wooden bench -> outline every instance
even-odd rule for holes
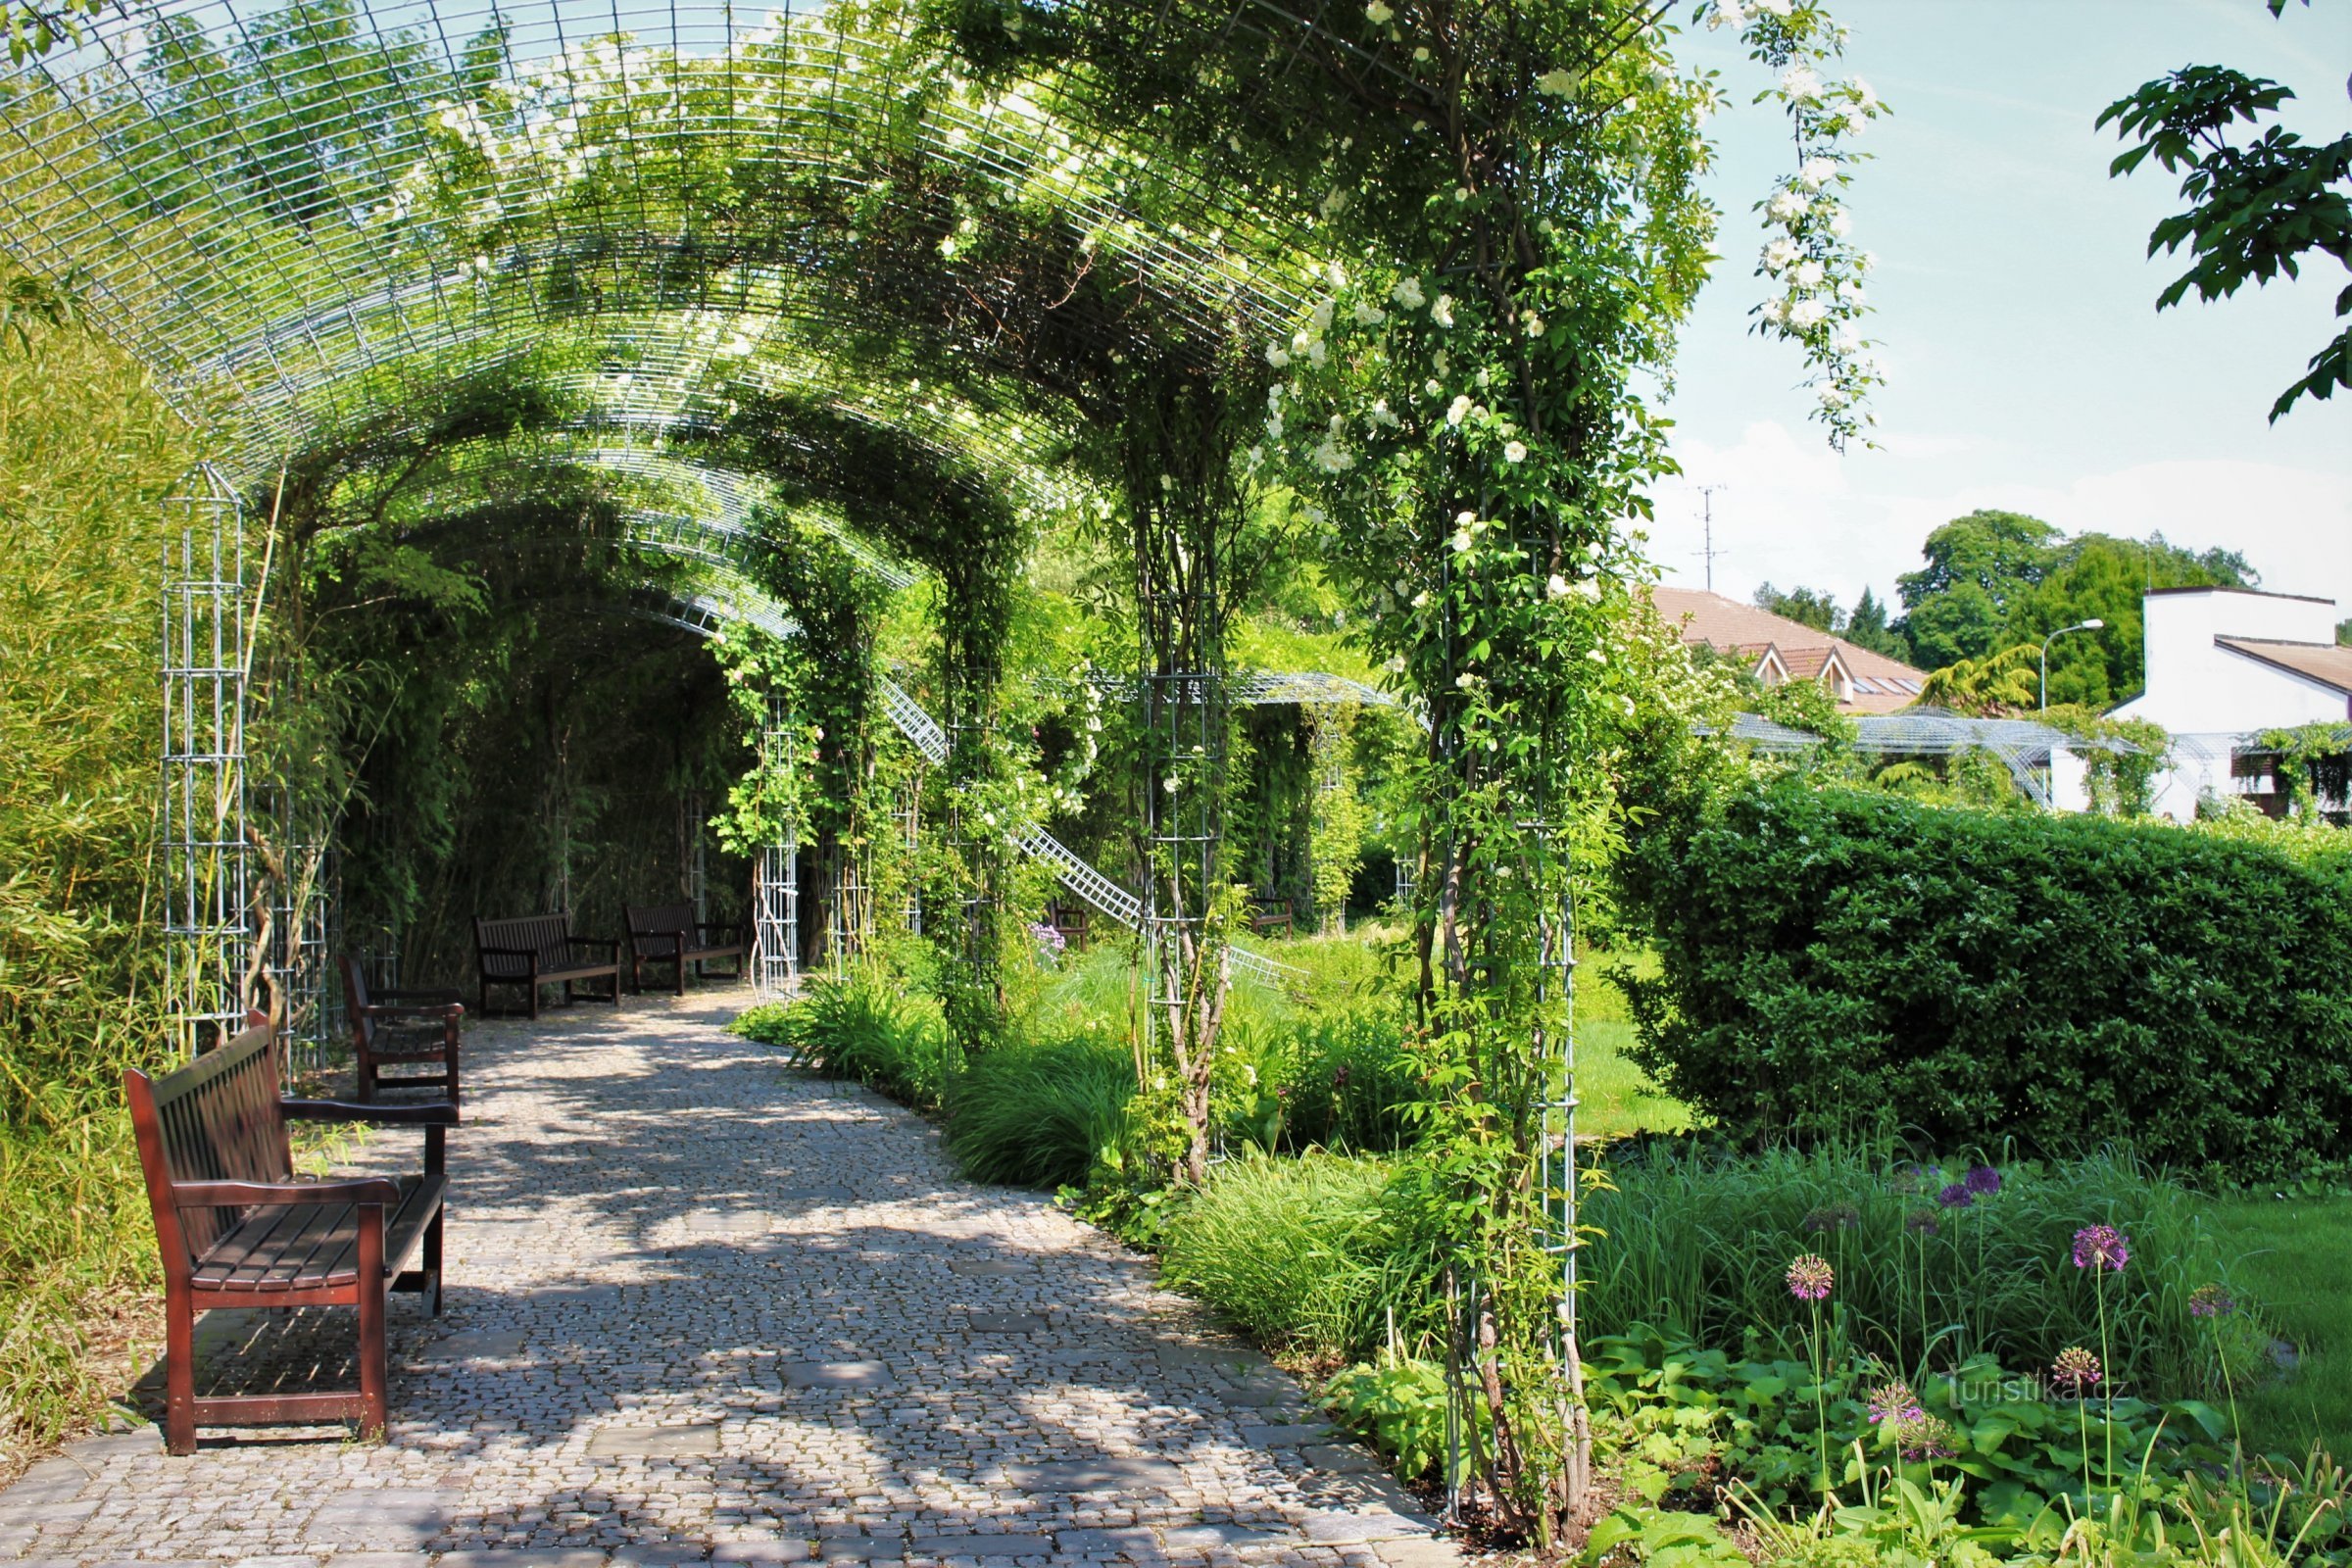
[[[159,1243],[166,1284],[166,1441],[170,1453],[192,1453],[197,1426],[356,1420],[364,1436],[382,1433],[386,1420],[386,1303],[389,1291],[429,1293],[433,1314],[440,1312],[445,1185],[445,1130],[459,1121],[454,1104],[371,1105],[280,1098],[275,1038],[266,1015],[255,1013],[233,1041],[162,1077],[127,1068],[124,1083]],[[195,1396],[192,1335],[197,1312],[219,1308],[287,1307],[352,1305],[359,1311],[359,1392]],[[293,1118],[424,1126],[424,1172],[396,1179],[296,1180],[292,1171],[287,1122]]]
[[[1250,928],[1256,932],[1264,932],[1279,927],[1286,936],[1293,932],[1293,917],[1291,901],[1268,894],[1253,897],[1250,911]]]
[[[526,988],[529,1017],[538,1018],[540,986],[562,982],[566,1006],[575,1000],[574,985],[583,980],[609,979],[609,1000],[617,1007],[620,994],[619,941],[572,937],[568,912],[531,916],[474,920],[482,1014],[490,1014],[488,999],[492,985]]]
[[[680,904],[657,906],[624,906],[624,919],[631,956],[631,990],[643,992],[642,968],[648,962],[672,964],[675,994],[684,995],[687,965],[692,962],[697,978],[705,978],[705,960],[730,956],[735,959],[734,979],[744,979],[750,945],[747,929],[743,925],[696,921],[692,905]]]
[[[1057,901],[1046,906],[1045,920],[1063,940],[1068,948],[1083,952],[1088,946],[1091,911],[1083,906],[1064,904]]]
[[[453,1107],[460,1102],[460,1023],[466,1010],[456,991],[409,989],[370,990],[358,959],[347,955],[338,959],[355,1053],[356,1099],[362,1102],[373,1102],[379,1089],[433,1089]],[[383,1075],[383,1067],[434,1063],[442,1070],[434,1074]]]

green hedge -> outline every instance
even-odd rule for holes
[[[1654,823],[1624,856],[1621,892],[1648,924],[1662,958],[1657,980],[1628,979],[1640,1035],[1635,1057],[1669,1090],[1745,1139],[1849,1133],[1887,1121],[1940,1150],[1996,1149],[2006,1139],[2039,1154],[2071,1154],[2122,1140],[2162,1164],[2260,1180],[2342,1157],[2352,1115],[2352,852],[2300,851],[2188,830],[2091,817],[1960,811],[1785,780],[1719,797],[1692,814]]]

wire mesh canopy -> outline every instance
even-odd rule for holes
[[[1894,713],[1855,715],[1853,749],[1865,755],[1903,757],[1948,757],[1981,750],[2001,760],[2026,794],[2045,808],[2053,804],[2047,773],[2055,752],[2136,754],[2140,749],[2119,737],[2079,737],[2047,724],[2026,719],[1973,717],[1935,708],[1918,708]],[[1788,756],[1823,745],[1822,736],[1788,726],[1751,712],[1738,713],[1728,733],[1764,751]]]
[[[1310,214],[1282,219],[1253,188],[1071,113],[1049,84],[984,88],[958,79],[914,5],[786,4],[758,14],[725,4],[297,0],[276,6],[116,0],[73,47],[0,76],[0,209],[14,259],[77,293],[88,317],[153,368],[170,398],[232,437],[227,471],[250,477],[313,427],[423,397],[452,376],[560,345],[577,350],[613,423],[670,427],[779,380],[817,386],[898,425],[951,419],[923,390],[945,378],[973,396],[958,442],[1000,444],[1018,462],[1041,444],[1033,414],[1067,394],[1004,304],[1006,290],[1062,287],[1065,299],[1027,300],[1030,317],[1110,352],[1207,353],[1240,325],[1253,331],[1296,315]],[[1000,227],[1067,241],[1063,274],[965,273],[956,255]],[[1242,2],[1223,24],[1312,30],[1316,24]],[[1069,265],[1119,286],[1077,289]]]

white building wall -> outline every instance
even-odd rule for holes
[[[2200,795],[2243,794],[2254,781],[2233,779],[2230,768],[2234,744],[2243,736],[2264,729],[2345,719],[2344,694],[2215,644],[2217,636],[2330,645],[2339,612],[2331,601],[2224,589],[2150,593],[2143,600],[2146,685],[2142,696],[2113,710],[2113,716],[2151,720],[2173,734],[2170,765],[2155,781],[2154,812],[2183,821],[2193,818]]]
[[[2254,730],[2344,718],[2342,695],[2216,645],[2216,636],[2332,644],[2337,612],[2332,601],[2217,589],[2191,592],[2155,592],[2143,598],[2146,685],[2142,696],[2115,710],[2116,716],[2153,720],[2175,734],[2241,734]]]

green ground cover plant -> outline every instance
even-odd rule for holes
[[[1834,1144],[1747,1152],[1702,1142],[1662,1140],[1622,1146],[1606,1157],[1607,1185],[1591,1197],[1588,1218],[1602,1234],[1585,1257],[1585,1319],[1599,1333],[1621,1333],[1645,1322],[1708,1346],[1737,1347],[1751,1338],[1784,1355],[1799,1354],[1809,1316],[1780,1281],[1788,1258],[1809,1252],[1828,1259],[1839,1280],[1832,1326],[1846,1346],[1907,1371],[1948,1367],[1985,1355],[2015,1367],[2045,1367],[2066,1347],[2098,1342],[2101,1297],[2070,1259],[2071,1237],[2084,1224],[2110,1224],[2132,1238],[2132,1265],[2104,1296],[2118,1360],[2109,1374],[2134,1388],[2222,1396],[2226,1372],[2242,1384],[2261,1370],[2269,1336],[2252,1308],[2229,1319],[2218,1348],[2213,1326],[2189,1311],[2195,1292],[2212,1284],[2250,1297],[2198,1196],[2120,1153],[2065,1161],[1919,1165],[1890,1151]]]

